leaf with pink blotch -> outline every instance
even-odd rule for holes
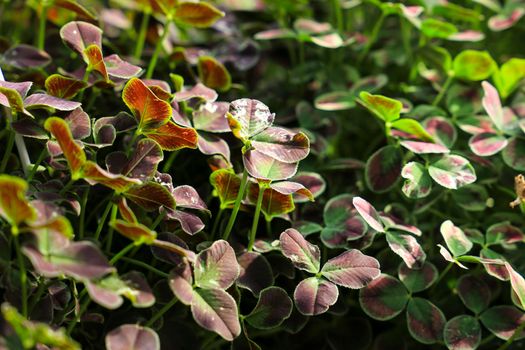
[[[406,179],[403,185],[402,190],[405,195],[410,198],[423,198],[429,195],[432,189],[432,180],[428,173],[427,169],[421,164],[416,162],[408,162],[403,168],[401,172],[401,176]]]
[[[377,193],[383,193],[388,191],[394,187],[398,181],[403,163],[403,155],[399,147],[390,145],[381,148],[371,155],[366,163],[365,174],[366,183],[369,189]]]
[[[280,234],[280,242],[283,255],[290,259],[296,268],[307,271],[314,274],[319,272],[320,268],[320,252],[319,247],[310,243],[295,229],[288,229]]]
[[[449,119],[442,117],[436,116],[425,119],[422,124],[423,126],[434,139],[438,143],[439,143],[448,148],[453,146],[457,138],[457,132],[455,127]]]
[[[470,310],[476,314],[479,314],[489,306],[491,299],[491,289],[481,276],[469,274],[470,275],[464,275],[459,278],[457,285],[457,292],[464,305]]]
[[[315,277],[309,277],[309,278],[302,280],[295,289],[293,297],[297,308],[301,314],[309,316],[318,315],[326,312],[330,307],[336,303],[339,293],[337,286],[329,281]]]
[[[482,134],[473,135],[469,140],[469,146],[473,153],[477,155],[485,157],[490,156],[496,154],[505,148],[508,144],[508,140],[504,136],[490,133],[480,133]]]
[[[408,329],[413,338],[424,344],[433,344],[443,340],[443,332],[446,321],[446,319],[442,311],[435,305],[426,299],[420,298],[414,298],[409,301],[406,314]]]
[[[473,350],[477,348],[481,341],[482,332],[481,327],[477,319],[469,315],[460,315],[451,319],[445,324],[444,333],[444,341],[449,350]]]
[[[475,182],[477,178],[474,168],[467,159],[457,155],[445,155],[439,160],[430,165],[428,170],[430,175],[437,183],[446,188],[452,189],[456,189],[469,184]]]
[[[323,266],[321,270],[321,275],[335,284],[349,288],[356,289],[362,288],[380,275],[380,268],[379,263],[375,258],[365,255],[358,250],[354,249],[351,249],[327,261]]]
[[[386,232],[380,217],[376,209],[368,202],[362,198],[357,196],[353,198],[352,202],[355,208],[359,213],[363,219],[367,222],[370,227],[379,232]]]
[[[159,337],[155,331],[147,327],[143,327],[136,324],[124,324],[113,330],[108,333],[105,338],[105,345],[108,350],[160,350],[160,342]]]
[[[443,237],[448,248],[452,253],[455,257],[460,256],[465,254],[473,248],[473,244],[459,227],[455,226],[452,221],[447,220],[442,223],[440,227],[440,231]]]
[[[502,222],[492,225],[487,229],[485,237],[485,242],[487,246],[497,244],[512,244],[516,243],[523,242],[525,238],[523,231],[519,228],[512,225],[508,222]]]
[[[513,306],[499,305],[490,308],[481,314],[480,321],[490,332],[500,339],[507,340],[512,336],[516,341],[525,337],[525,331],[522,329],[520,333],[516,335],[513,335],[524,321],[525,323],[525,314],[520,310]]]
[[[507,147],[503,150],[502,155],[503,161],[510,167],[515,170],[520,171],[525,171],[525,141],[521,138],[517,137],[513,137],[509,139]]]
[[[409,299],[409,295],[407,290],[403,284],[397,279],[386,274],[382,274],[359,291],[359,302],[363,310],[366,314],[374,319],[383,321],[391,319],[395,317],[403,311]]]
[[[411,235],[406,234],[394,231],[390,231],[386,233],[386,239],[389,246],[392,251],[401,257],[407,266],[411,268],[421,268],[426,260],[426,254],[421,246],[415,238]]]
[[[440,144],[432,143],[417,141],[409,141],[405,140],[400,142],[401,145],[416,154],[436,154],[449,153],[450,151],[448,148]]]

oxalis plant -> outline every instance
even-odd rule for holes
[[[525,261],[523,257],[525,215],[525,57],[520,45],[525,34],[523,1],[402,1],[210,1],[164,0],[119,1],[19,0],[0,3],[0,348],[13,349],[322,349],[521,349],[525,343]]]

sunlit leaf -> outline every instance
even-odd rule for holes
[[[453,224],[451,220],[447,220],[442,223],[440,227],[440,231],[443,237],[448,248],[454,256],[460,256],[465,254],[473,248],[473,244],[461,229]]]
[[[427,169],[421,164],[416,162],[409,162],[402,168],[401,176],[406,179],[403,185],[402,190],[405,195],[410,198],[423,198],[429,195],[432,189],[432,182],[431,178],[428,173]]]
[[[360,197],[354,197],[352,201],[355,208],[363,218],[367,222],[370,227],[379,232],[384,232],[385,230],[378,213],[374,207],[367,201]]]
[[[445,155],[438,161],[430,165],[428,170],[430,175],[433,179],[435,181],[442,186],[451,189],[456,189],[465,185],[475,182],[477,178],[473,167],[466,158],[456,155]]]
[[[4,175],[0,175],[0,215],[12,226],[16,227],[24,221],[30,221],[36,219],[36,212],[29,203],[26,197],[26,193],[28,189],[28,185],[26,181],[18,177],[2,174]],[[18,233],[15,228],[14,234]]]
[[[380,95],[373,95],[367,92],[362,91],[359,95],[360,98],[359,102],[372,113],[376,116],[382,120],[386,122],[391,122],[396,120],[400,118],[400,114],[402,109],[402,103],[396,100]]]
[[[143,133],[144,135],[158,143],[163,150],[174,151],[184,148],[197,148],[198,133],[194,129],[181,127],[171,121],[155,129],[149,129]]]
[[[286,229],[280,236],[281,249],[283,254],[290,259],[296,268],[307,271],[311,273],[318,273],[320,269],[320,251],[318,247],[310,243],[295,229]]]
[[[294,163],[303,159],[308,155],[310,143],[308,138],[303,132],[295,133],[291,132],[283,128],[274,127],[270,127],[252,137],[251,145],[255,150],[281,162],[290,163]]]
[[[484,51],[464,50],[454,58],[453,65],[454,76],[461,79],[476,81],[484,80],[491,76],[494,71],[497,67],[496,64],[488,52]]]
[[[212,25],[219,19],[224,16],[224,13],[212,5],[208,3],[202,2],[197,3],[189,2],[181,2],[175,9],[175,18],[179,21],[185,24],[200,28],[204,28],[208,27]]]
[[[63,76],[59,74],[53,74],[48,77],[45,82],[45,86],[47,93],[58,98],[69,99],[73,98],[78,92],[87,87],[87,83],[76,79]]]
[[[175,200],[170,192],[163,186],[154,182],[148,182],[143,184],[131,187],[123,193],[125,197],[134,202],[146,210],[151,211],[155,210],[161,207],[163,207],[174,210],[176,206]]]
[[[221,62],[217,61],[215,58],[208,56],[200,56],[197,65],[199,77],[200,81],[209,88],[222,92],[229,90],[231,86],[231,77],[228,71]]]
[[[108,350],[139,350],[143,349],[152,350],[160,350],[160,342],[158,334],[150,328],[141,326],[134,324],[125,324],[114,329],[108,333],[105,338],[105,345]]]
[[[100,48],[102,47],[102,30],[90,23],[78,21],[69,22],[60,29],[60,35],[62,39],[67,45],[78,53],[82,55],[87,47],[94,44]]]
[[[294,292],[294,300],[297,308],[301,314],[310,316],[325,313],[330,307],[336,303],[339,293],[337,286],[329,281],[315,277],[311,277],[301,281],[297,286]]]
[[[351,249],[327,261],[323,266],[320,273],[326,278],[335,284],[349,288],[356,289],[362,288],[380,275],[379,263],[375,258],[365,255],[358,250]]]
[[[229,112],[227,116],[230,127],[235,136],[243,140],[248,139],[252,137],[271,126],[274,120],[275,116],[264,103],[257,100],[244,98],[236,100],[230,103]]]
[[[199,287],[208,289],[215,288],[226,289],[230,287],[238,277],[240,272],[240,268],[237,262],[233,248],[225,240],[219,240],[214,242],[211,246],[198,254],[194,269],[195,279],[195,285]]]
[[[109,223],[117,232],[134,241],[138,245],[143,243],[147,244],[151,244],[155,240],[157,236],[156,232],[151,230],[147,227],[139,223],[128,222],[123,220],[118,219]]]
[[[418,242],[412,235],[405,234],[398,232],[390,231],[386,233],[386,239],[389,246],[392,251],[401,257],[407,266],[411,268],[421,268],[426,259],[426,254],[423,249]]]

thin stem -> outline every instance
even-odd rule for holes
[[[155,273],[160,276],[166,278],[170,275],[166,273],[158,269],[157,269],[149,264],[145,263],[141,261],[126,257],[123,256],[119,259],[127,263],[138,266],[142,267],[150,271]]]
[[[113,265],[128,252],[133,249],[136,246],[134,241],[126,246],[119,252],[113,256],[109,263]]]
[[[27,182],[30,182],[33,178],[35,175],[37,171],[39,166],[47,155],[47,151],[46,147],[43,147],[43,148],[34,164],[33,165],[27,177]]]
[[[14,237],[15,248],[19,267],[19,276],[21,287],[22,316],[26,317],[28,316],[27,291],[27,275],[23,256],[21,251],[19,239],[19,235],[17,233]]]
[[[47,281],[48,282],[40,281],[40,282],[38,286],[37,291],[35,292],[31,302],[29,306],[28,307],[28,313],[30,314],[40,299],[44,292],[49,286],[52,282],[51,280]]]
[[[167,215],[167,211],[165,210],[163,210],[157,217],[155,221],[153,223],[150,228],[151,230],[155,230],[157,226],[161,223],[166,216]]]
[[[90,74],[91,73],[91,69],[89,66],[87,67],[82,80],[83,82],[88,83]],[[86,88],[82,89],[78,95],[78,101],[82,101],[84,93],[87,88],[86,86]]]
[[[244,197],[244,193],[247,185],[248,179],[248,174],[246,169],[244,169],[240,187],[238,195],[234,204],[234,206],[228,222],[227,226],[223,235],[223,240],[228,240],[229,237],[232,229],[235,222],[238,211],[239,211],[241,202]]]
[[[220,208],[216,218],[215,219],[211,233],[212,238],[214,238],[220,222],[222,218],[223,212],[224,214],[224,209],[222,208]]]
[[[85,288],[84,290],[79,296],[81,299],[84,295],[84,301],[82,302],[78,313],[70,323],[67,329],[67,334],[70,335],[76,325],[84,313],[91,302],[90,298],[86,296],[87,291]]]
[[[439,104],[446,93],[452,82],[453,82],[454,78],[452,75],[449,75],[446,80],[441,90],[434,100],[432,104],[434,106],[440,105]]]
[[[76,180],[70,179],[64,187],[60,190],[59,195],[62,196],[69,190],[75,181]]]
[[[344,28],[343,27],[343,15],[340,4],[340,0],[332,0],[332,8],[335,25],[335,26],[339,32],[342,32]]]
[[[45,37],[46,26],[47,12],[47,1],[45,0],[42,3],[41,7],[41,11],[39,15],[39,23],[38,30],[37,45],[38,49],[42,50],[44,49]]]
[[[106,246],[106,252],[110,252],[112,243],[113,235],[114,230],[112,226],[110,226],[107,237]],[[110,223],[116,220],[118,209],[118,208],[117,204],[113,203],[111,211],[110,222]]]
[[[268,236],[270,237],[272,236],[272,232],[271,219],[265,218],[266,224],[266,231]]]
[[[386,17],[386,13],[382,12],[381,16],[375,24],[372,30],[371,34],[367,43],[364,49],[359,58],[358,62],[361,63],[366,57],[371,48],[376,41],[380,30],[384,21]]]
[[[449,263],[447,266],[439,276],[435,283],[434,282],[434,286],[431,290],[432,293],[434,290],[439,284],[451,269],[454,265],[454,263],[450,262]]]
[[[503,345],[498,348],[498,350],[503,350],[507,349],[520,334],[525,328],[525,322],[522,322],[516,329],[512,335]]]
[[[263,186],[259,186],[259,191],[257,199],[255,211],[252,226],[250,233],[249,241],[247,249],[248,251],[252,251],[255,240],[257,230],[258,226],[259,218],[261,210],[262,202],[266,188]]]
[[[12,152],[13,147],[15,142],[15,132],[12,130],[10,130],[5,150],[4,155],[0,164],[0,173],[5,173],[5,172],[9,158]]]
[[[163,165],[162,172],[164,173],[168,173],[172,165],[176,158],[179,153],[178,151],[172,151],[167,160]]]
[[[154,314],[152,318],[146,322],[144,326],[149,327],[150,327],[160,318],[178,302],[178,298],[173,298],[170,302],[163,306],[158,312]]]
[[[146,75],[146,79],[150,79],[152,77],[155,67],[156,66],[159,54],[162,48],[163,43],[166,37],[169,32],[169,27],[171,23],[171,20],[168,20],[165,24],[161,36],[157,42],[155,48],[153,55],[148,66]]]
[[[84,236],[85,226],[85,218],[87,207],[86,208],[90,189],[90,187],[87,187],[83,194],[81,204],[81,211],[79,221],[79,237],[81,240]]]
[[[94,235],[94,239],[97,240],[99,239],[100,234],[105,222],[111,208],[112,208],[113,204],[114,203],[110,200],[107,205],[100,220],[95,233]]]
[[[137,59],[141,58],[145,42],[147,31],[149,24],[150,16],[150,12],[151,11],[147,10],[143,13],[139,34],[136,45],[134,53],[134,57]]]

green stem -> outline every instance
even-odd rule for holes
[[[366,45],[364,49],[359,58],[358,62],[361,63],[366,57],[371,48],[376,41],[380,30],[384,21],[386,17],[386,13],[382,12],[381,16],[375,24],[372,30],[372,32]]]
[[[110,226],[107,237],[106,246],[106,252],[110,253],[112,244],[113,234],[114,230],[112,226]],[[110,223],[116,220],[118,209],[117,203],[112,205],[110,220]]]
[[[87,202],[90,189],[90,187],[87,187],[83,194],[81,205],[81,211],[79,221],[79,237],[81,240],[84,236],[85,226],[85,218],[87,207]]]
[[[41,50],[45,49],[44,48],[45,40],[46,22],[47,18],[47,0],[43,0],[42,3],[41,8],[41,12],[39,16],[39,24],[38,29],[37,44],[37,48]]]
[[[158,57],[162,48],[163,43],[169,31],[169,27],[171,23],[171,20],[168,20],[165,24],[163,28],[163,31],[160,38],[158,40],[156,44],[154,52],[147,69],[146,78],[146,79],[150,79],[153,75],[154,70],[157,63]]]
[[[0,173],[5,173],[5,172],[10,155],[11,155],[15,140],[15,132],[12,130],[10,130],[3,158],[1,163],[0,164]]]
[[[299,65],[301,65],[302,66],[305,62],[305,45],[303,41],[301,39],[298,44],[299,46]]]
[[[23,255],[20,247],[19,236],[18,234],[14,236],[15,247],[19,268],[19,276],[21,287],[22,315],[27,318],[28,314],[27,293],[27,275]]]
[[[339,32],[343,32],[344,28],[343,27],[343,15],[340,4],[340,0],[333,0],[331,1],[332,5],[332,8],[335,26]]]
[[[60,190],[59,195],[62,196],[69,190],[75,181],[76,180],[70,179],[62,189]]]
[[[266,224],[266,231],[268,236],[271,237],[272,237],[272,232],[271,219],[265,218]]]
[[[83,82],[88,83],[90,74],[91,73],[91,69],[89,66],[87,67],[82,80]],[[84,93],[87,88],[86,86],[86,88],[82,89],[78,95],[78,101],[82,101]]]
[[[134,241],[126,246],[119,252],[113,256],[109,263],[113,265],[128,252],[133,249],[136,245]]]
[[[35,175],[37,171],[39,166],[47,154],[47,150],[46,147],[43,147],[43,148],[34,164],[33,165],[29,174],[28,173],[27,182],[30,182],[33,178]]]
[[[153,223],[150,228],[151,230],[155,230],[156,228],[162,221],[166,216],[167,215],[167,211],[165,210],[163,210],[157,217]]]
[[[224,213],[224,209],[222,208],[220,208],[216,218],[215,219],[211,233],[212,238],[214,238],[219,225],[220,220],[221,221],[223,213]]]
[[[166,278],[170,275],[152,266],[151,265],[138,260],[133,259],[128,257],[121,257],[120,260],[130,264],[142,267],[150,271],[155,273],[160,276]]]
[[[255,211],[253,219],[252,228],[250,232],[249,242],[248,245],[247,249],[248,251],[252,251],[255,240],[258,225],[260,213],[261,211],[262,202],[266,188],[263,186],[259,186],[259,191],[257,199]]]
[[[176,158],[179,153],[178,151],[172,151],[167,160],[164,164],[162,170],[163,173],[168,173],[172,165]]]
[[[150,11],[148,10],[143,13],[143,15],[141,23],[140,30],[135,49],[134,56],[136,59],[140,59],[142,55],[143,50],[148,27],[149,25],[150,15]]]
[[[51,280],[47,281],[48,282],[40,281],[40,282],[36,292],[35,292],[31,302],[28,307],[28,312],[30,315],[32,311],[40,299],[44,292],[49,286],[52,282]]]
[[[223,240],[228,240],[232,229],[236,219],[237,214],[240,208],[241,202],[244,197],[244,193],[247,185],[248,179],[248,174],[246,169],[244,169],[240,187],[238,195],[234,204],[234,206],[228,222],[227,226],[223,235]]]
[[[520,334],[525,328],[525,322],[522,322],[516,329],[512,335],[503,345],[498,348],[498,350],[503,350],[507,349]]]
[[[454,79],[453,75],[449,75],[446,80],[441,90],[434,100],[432,104],[432,106],[438,106],[441,101]]]
[[[435,283],[434,284],[433,289],[432,287],[431,291],[432,293],[435,289],[447,274],[451,269],[454,265],[454,263],[450,262],[449,263],[447,266],[439,276]]]
[[[90,298],[86,296],[87,291],[85,288],[81,294],[80,294],[79,298],[85,297],[83,298],[85,298],[83,302],[81,304],[78,314],[76,314],[74,318],[70,323],[68,326],[67,330],[67,334],[70,335],[81,317],[87,309],[87,308],[91,302]]]
[[[97,240],[99,239],[100,234],[105,222],[111,208],[112,208],[113,204],[113,203],[110,199],[104,211],[97,227],[96,231],[94,235],[94,239]]]
[[[147,321],[144,326],[149,327],[150,327],[159,319],[169,310],[178,302],[178,298],[173,298],[170,302],[163,306],[158,312],[154,314],[154,316]]]

